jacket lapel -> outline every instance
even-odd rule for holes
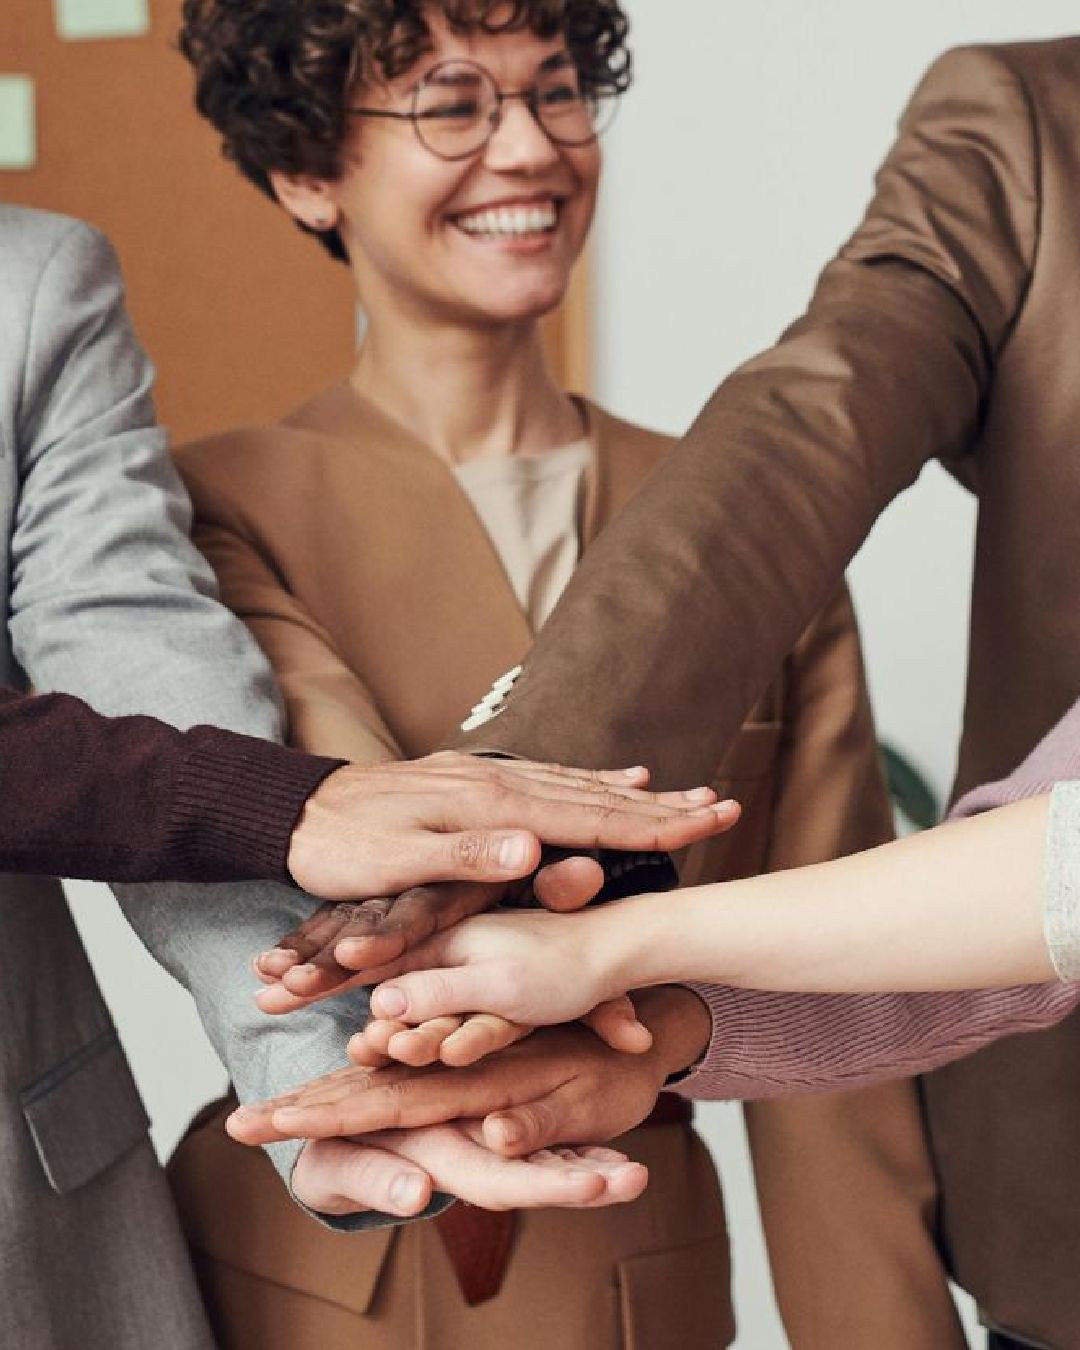
[[[406,755],[426,754],[447,739],[495,677],[522,661],[533,637],[493,546],[451,469],[421,442],[343,383],[324,393],[289,418],[290,425],[344,442],[357,463],[355,499],[346,513],[358,536],[346,553],[364,557],[349,579],[342,579],[353,600],[349,623],[377,639],[350,644],[350,662],[368,687]]]
[[[354,498],[345,514],[358,534],[354,545],[340,551],[359,560],[340,586],[349,593],[349,625],[359,636],[349,645],[350,663],[364,681],[403,751],[409,755],[428,753],[446,740],[496,677],[523,661],[534,637],[488,535],[451,469],[421,442],[343,382],[320,395],[286,420],[289,426],[343,443],[357,464]],[[582,400],[584,418],[597,450],[586,479],[581,527],[584,548],[634,492],[664,452],[663,439],[628,426]]]

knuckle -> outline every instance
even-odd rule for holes
[[[534,1147],[543,1147],[558,1143],[558,1120],[555,1112],[548,1102],[533,1102],[523,1109],[523,1116],[526,1133],[531,1140]]]
[[[440,971],[423,972],[423,977],[416,980],[414,989],[410,995],[410,1010],[414,1016],[418,1012],[429,1017],[443,1015],[450,1011],[449,1006],[452,1002],[452,985],[447,975]]]
[[[453,847],[455,860],[463,870],[474,871],[481,867],[488,853],[487,841],[484,835],[474,831],[469,831],[456,836]]]

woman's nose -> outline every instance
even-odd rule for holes
[[[559,151],[539,122],[525,99],[514,97],[505,99],[502,105],[500,119],[488,143],[486,159],[489,168],[504,171],[533,171],[549,167],[559,159]]]

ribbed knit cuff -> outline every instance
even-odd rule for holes
[[[1003,1035],[1040,1030],[1055,1024],[1080,1004],[1080,985],[1051,984],[942,993],[833,995],[780,993],[702,984],[689,985],[711,1010],[713,1035],[703,1060],[673,1090],[691,1099],[759,1099],[788,1093],[848,1089],[890,1077],[910,1076],[952,1061]]]
[[[186,734],[192,748],[176,773],[166,838],[170,856],[183,866],[185,875],[196,877],[202,867],[219,877],[225,867],[232,871],[234,879],[265,879],[289,882],[287,859],[291,835],[305,803],[320,783],[346,761],[304,754],[273,743],[211,727],[196,727]]]

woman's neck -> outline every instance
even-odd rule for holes
[[[372,322],[368,328],[351,380],[357,392],[407,429],[448,463],[456,464],[484,457],[542,454],[568,444],[583,435],[579,409],[553,379],[543,351],[537,322],[491,330],[474,330],[461,327],[425,330],[413,324],[398,327]]]

